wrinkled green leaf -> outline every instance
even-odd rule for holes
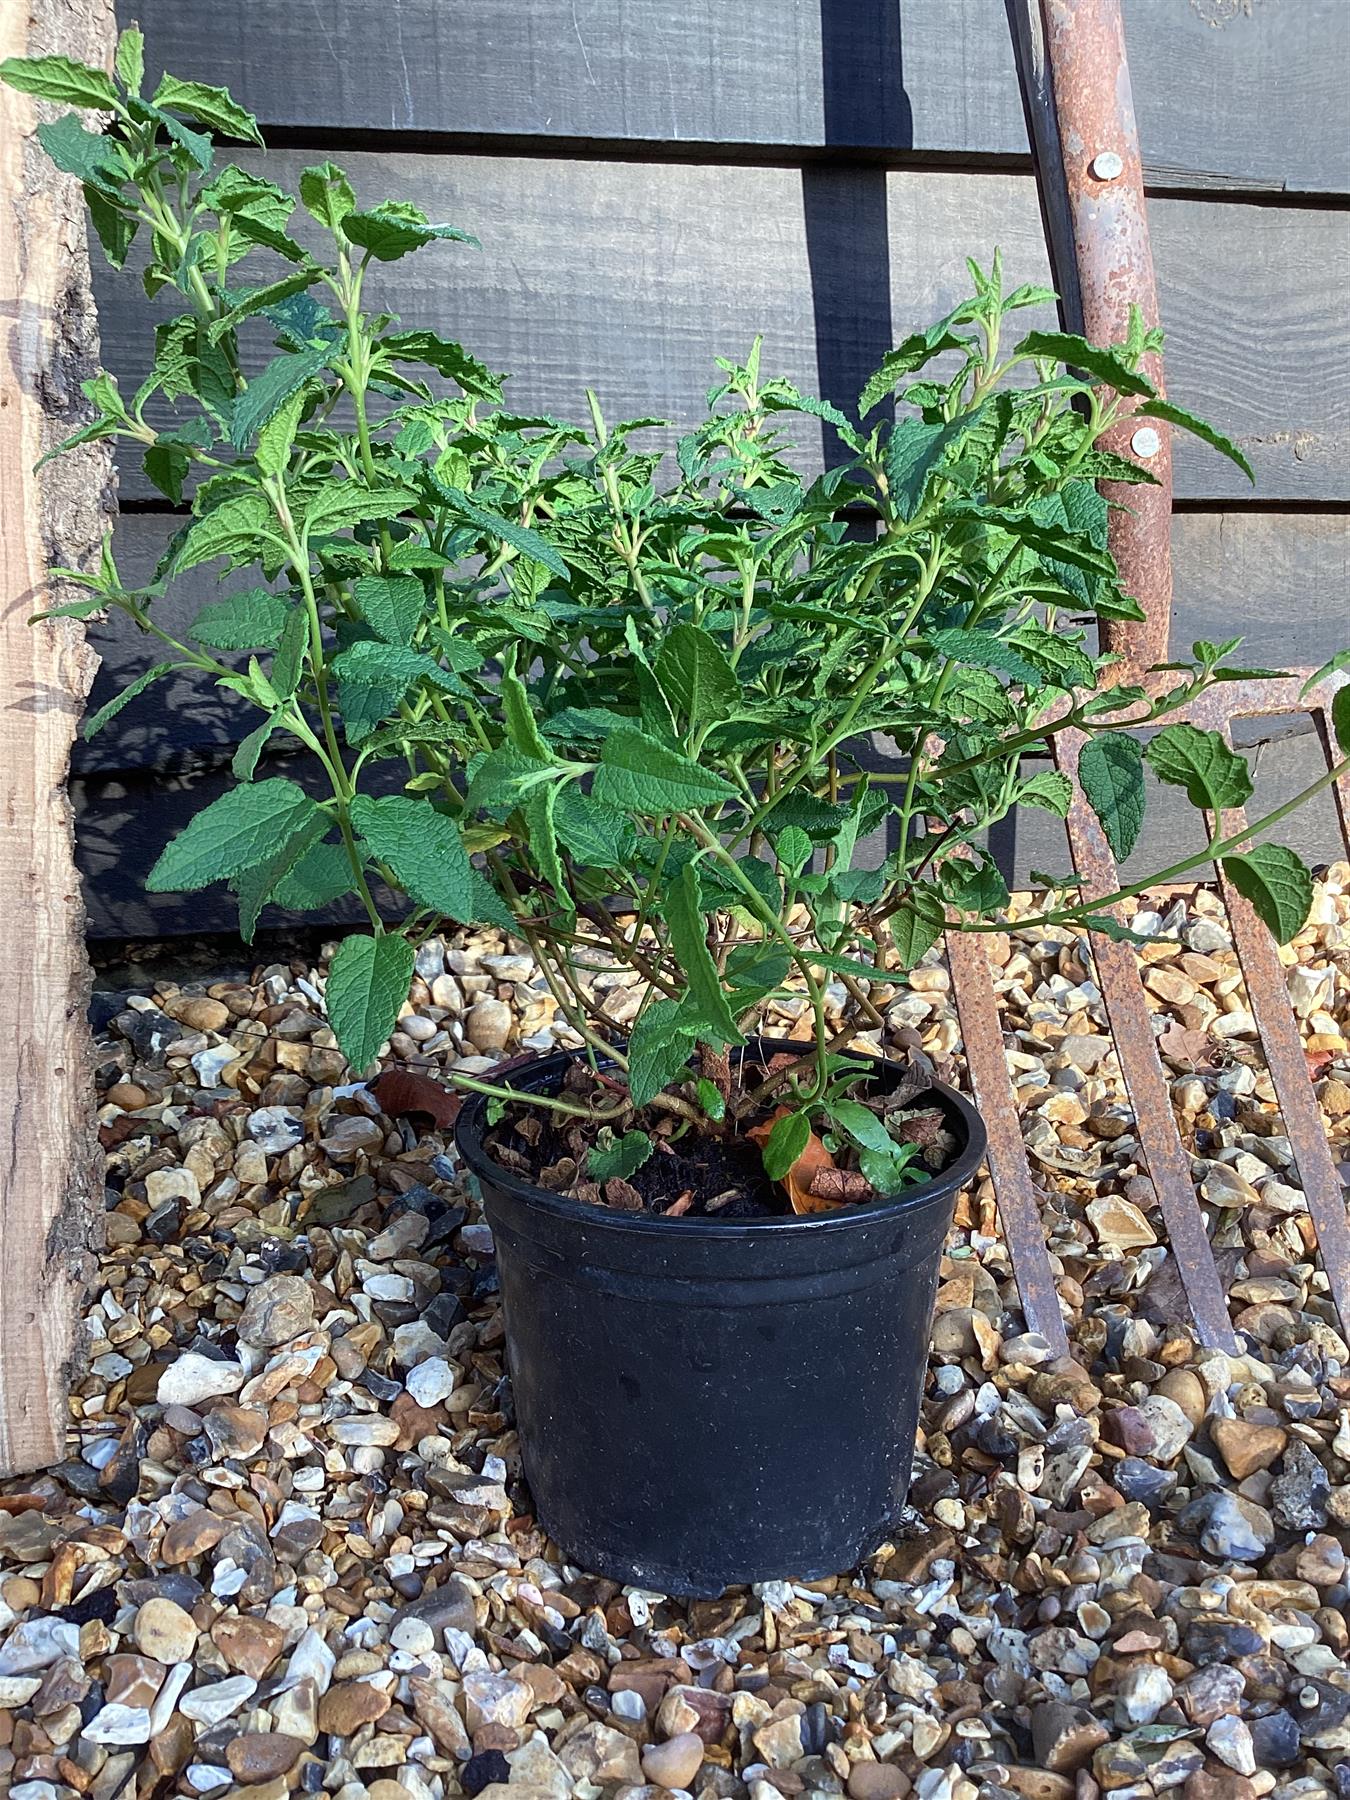
[[[1306,923],[1312,907],[1314,892],[1311,874],[1297,855],[1286,847],[1263,843],[1247,853],[1230,855],[1221,859],[1223,872],[1240,894],[1247,899],[1279,943],[1288,943]]]
[[[1227,744],[1222,734],[1183,723],[1166,726],[1149,743],[1143,754],[1157,777],[1166,783],[1184,788],[1192,805],[1214,811],[1243,806],[1254,790],[1245,760]]]
[[[170,842],[148,875],[146,885],[150,892],[187,892],[199,890],[218,880],[231,878],[265,859],[278,841],[296,831],[315,809],[315,803],[296,783],[281,777],[234,787],[200,812]]]
[[[355,1074],[368,1068],[392,1032],[409,992],[414,966],[414,949],[406,940],[394,933],[376,937],[355,935],[344,940],[333,958],[324,995],[329,1021]]]
[[[1078,776],[1083,792],[1100,822],[1113,856],[1123,862],[1133,850],[1144,820],[1146,801],[1142,748],[1136,739],[1119,732],[1092,737],[1079,754]]]

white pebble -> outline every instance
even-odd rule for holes
[[[415,1366],[406,1376],[406,1388],[420,1407],[431,1408],[448,1397],[455,1388],[457,1371],[444,1357],[431,1357]]]

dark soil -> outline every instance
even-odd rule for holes
[[[690,1203],[677,1216],[744,1220],[782,1216],[791,1212],[784,1190],[765,1175],[760,1148],[742,1137],[718,1138],[691,1130],[672,1144],[657,1125],[655,1153],[624,1182],[641,1202],[620,1208],[663,1215],[687,1194]],[[614,1206],[613,1181],[593,1193],[581,1191],[598,1187],[584,1180],[584,1156],[578,1160],[572,1147],[579,1126],[521,1108],[515,1118],[508,1117],[486,1138],[496,1160],[548,1188]],[[532,1145],[534,1120],[542,1122],[542,1133]]]
[[[590,1153],[611,1144],[613,1134],[594,1120],[556,1115],[525,1103],[509,1106],[501,1120],[485,1134],[485,1144],[494,1160],[513,1173],[548,1190],[614,1209],[662,1216],[750,1221],[790,1216],[795,1212],[784,1186],[765,1175],[761,1146],[746,1135],[748,1128],[773,1116],[773,1102],[733,1122],[734,1103],[721,1127],[701,1118],[698,1124],[652,1106],[629,1116],[614,1127],[621,1134],[643,1132],[653,1145],[647,1159],[626,1175],[597,1180],[590,1173]],[[889,1128],[901,1141],[911,1137],[922,1149],[913,1166],[917,1181],[939,1175],[957,1155],[957,1145],[940,1112],[928,1102],[928,1072],[912,1067],[892,1076],[886,1097],[859,1084],[856,1096],[886,1116]],[[618,1086],[611,1076],[602,1084],[580,1061],[569,1072],[563,1087],[573,1097],[612,1107]],[[868,1204],[878,1197],[855,1171],[850,1178],[862,1191],[837,1204]],[[857,1171],[852,1151],[842,1146],[836,1155],[839,1170]]]

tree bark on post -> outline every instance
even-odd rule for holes
[[[84,910],[73,858],[73,813],[65,790],[71,746],[97,662],[79,623],[60,619],[30,628],[28,617],[52,602],[49,567],[94,565],[115,501],[108,447],[90,444],[37,471],[38,459],[86,416],[80,383],[98,369],[98,336],[91,289],[80,183],[52,169],[33,133],[38,120],[62,112],[0,87],[0,701],[0,912],[5,934],[5,971],[0,983],[0,1474],[41,1468],[64,1456],[68,1382],[75,1359],[79,1302],[93,1272],[102,1187],[86,1010],[90,980],[84,945]],[[112,0],[0,0],[0,57],[61,53],[92,64],[109,65],[114,36]]]

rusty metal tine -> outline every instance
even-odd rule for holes
[[[1326,1129],[1309,1074],[1282,967],[1269,932],[1221,871],[1221,886],[1248,995],[1312,1220],[1334,1303],[1343,1325],[1350,1330],[1350,1231],[1344,1190],[1333,1160]],[[1240,830],[1245,821],[1240,811],[1224,814],[1225,832]]]
[[[1179,1135],[1144,996],[1137,959],[1131,947],[1096,934],[1091,942],[1100,986],[1150,1175],[1167,1228],[1169,1241],[1201,1340],[1206,1346],[1234,1352],[1237,1347],[1205,1223],[1191,1177],[1190,1161]],[[1056,734],[1056,762],[1075,787],[1068,822],[1072,856],[1085,898],[1100,898],[1118,888],[1114,862],[1098,821],[1082,796],[1077,777],[1078,755],[1086,736],[1074,729]]]
[[[954,932],[947,936],[947,951],[970,1078],[989,1138],[988,1157],[1001,1223],[1028,1328],[1046,1339],[1057,1357],[1071,1354],[1015,1106],[989,961],[983,942],[973,934]]]
[[[1121,0],[1005,0],[1034,159],[1046,235],[1065,326],[1100,345],[1123,340],[1133,304],[1150,328],[1159,325],[1156,285],[1148,232],[1142,166],[1124,37]],[[1158,421],[1141,421],[1139,431],[1127,419],[1104,437],[1102,446],[1149,469],[1158,486],[1101,484],[1106,499],[1120,503],[1109,515],[1108,536],[1128,590],[1145,609],[1145,621],[1101,624],[1102,647],[1120,653],[1134,675],[1166,659],[1172,596],[1170,537],[1172,473],[1169,429]],[[1161,356],[1149,355],[1143,367],[1164,393]]]

